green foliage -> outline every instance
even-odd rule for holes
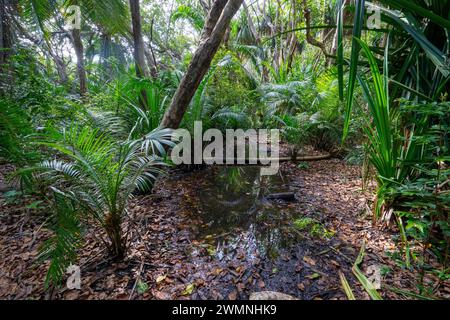
[[[85,21],[90,21],[101,26],[103,28],[110,34],[121,33],[126,34],[129,27],[129,11],[126,2],[119,0],[102,1],[90,0],[62,0],[63,4],[62,5],[66,8],[72,5],[77,5],[81,7],[81,13]]]
[[[246,128],[250,125],[249,113],[251,109],[255,107],[255,99],[251,81],[243,66],[239,63],[238,59],[229,52],[225,51],[218,53],[214,61],[213,65],[205,76],[195,94],[188,111],[184,118],[182,125],[190,130],[193,130],[194,121],[202,121],[205,130],[211,127],[222,129],[234,127]]]
[[[32,55],[31,51],[20,48],[15,56],[11,56],[7,67],[9,72],[0,72],[0,148],[3,154],[8,160],[21,165],[36,162],[39,158],[39,153],[31,145],[34,136],[50,123],[60,122],[71,117],[71,112],[64,110],[65,106],[60,104],[59,98],[63,88],[53,85],[46,71]]]
[[[392,202],[398,216],[404,224],[405,237],[419,241],[426,245],[431,243],[431,249],[443,261],[447,255],[450,232],[448,224],[448,209],[450,205],[448,182],[449,171],[446,164],[450,160],[448,135],[450,123],[446,115],[450,107],[450,103],[414,104],[405,102],[400,111],[402,120],[405,124],[407,140],[403,137],[404,143],[415,144],[420,150],[420,156],[416,155],[407,161],[403,161],[401,165],[410,173],[403,183],[392,185],[386,192],[385,197]]]
[[[76,251],[82,244],[81,224],[76,202],[72,199],[68,198],[59,192],[54,192],[54,209],[51,221],[49,225],[54,233],[54,236],[48,240],[41,246],[39,259],[40,261],[51,260],[45,283],[46,288],[52,284],[59,285],[68,267],[76,262],[77,255]]]
[[[227,36],[196,92],[182,123],[182,127],[192,130],[195,121],[203,121],[203,129],[256,128],[280,128],[283,140],[297,148],[306,145],[335,154],[348,150],[347,161],[354,164],[373,165],[378,183],[376,213],[379,218],[395,217],[404,251],[403,267],[427,267],[415,244],[420,243],[425,250],[431,250],[443,263],[448,255],[449,232],[448,221],[449,196],[448,191],[448,82],[450,78],[449,53],[449,0],[382,0],[377,2],[336,0],[331,2],[305,1],[312,14],[312,36],[323,43],[328,55],[306,41],[304,22],[299,15],[302,9],[297,1],[277,3],[266,0],[263,6],[251,2],[231,23]],[[207,18],[208,1],[175,0],[172,7],[146,0],[141,9],[146,61],[155,56],[159,75],[156,79],[136,78],[135,73],[128,3],[123,0],[100,1],[90,0],[19,0],[16,7],[8,3],[7,20],[12,25],[12,53],[5,64],[0,65],[0,149],[2,159],[20,166],[24,186],[31,186],[32,177],[45,186],[55,205],[49,220],[54,236],[43,246],[41,259],[51,259],[46,285],[58,284],[69,265],[76,262],[76,253],[91,223],[103,229],[102,236],[114,256],[123,256],[127,247],[121,227],[130,197],[138,190],[149,190],[163,163],[160,157],[169,145],[170,131],[157,129],[165,111],[178,86],[198,44],[198,38]],[[75,94],[76,62],[72,57],[70,33],[63,30],[65,10],[70,5],[81,5],[84,55],[90,93],[82,98]],[[297,230],[309,230],[313,236],[332,236],[317,220],[305,218],[293,222]],[[383,24],[379,30],[369,30],[365,25],[367,4],[380,9]],[[373,298],[381,298],[358,268],[363,256],[363,249],[353,272]],[[230,188],[243,189],[238,182],[241,171],[232,169]],[[5,193],[5,200],[17,202],[26,193]],[[343,274],[340,279],[349,297],[355,298]],[[59,84],[61,67],[67,71],[67,83]],[[145,283],[138,281],[136,287],[140,294],[148,289]],[[37,200],[26,207],[37,211],[43,200]],[[444,268],[436,275],[441,279],[448,279],[448,269]],[[422,282],[421,293],[430,291]],[[348,19],[350,10],[354,18]]]
[[[163,144],[169,144],[168,138],[171,133],[166,130],[152,132],[142,140],[136,141],[114,142],[109,136],[87,126],[81,128],[74,126],[62,132],[52,132],[39,144],[55,151],[60,155],[57,159],[47,160],[38,165],[21,170],[20,174],[34,173],[36,178],[47,183],[55,195],[56,203],[56,209],[53,217],[56,222],[55,236],[43,252],[44,256],[52,260],[47,281],[53,281],[60,278],[61,272],[74,258],[74,252],[78,237],[77,221],[83,221],[87,225],[92,221],[97,225],[102,227],[106,234],[108,248],[113,256],[120,258],[124,256],[126,249],[125,237],[122,228],[122,221],[127,211],[127,203],[136,189],[145,191],[149,189],[157,175],[162,173],[160,167],[164,165],[158,158],[156,151],[164,151]]]
[[[172,21],[176,21],[182,19],[184,19],[188,21],[197,31],[201,31],[202,30],[205,23],[205,19],[203,10],[186,5],[180,5],[172,14],[171,19]]]
[[[300,146],[305,145],[310,145],[319,150],[332,151],[338,148],[342,134],[342,127],[343,119],[341,109],[341,105],[338,99],[338,85],[334,69],[317,75],[310,70],[310,75],[305,76],[306,80],[295,82],[291,82],[285,85],[278,84],[274,85],[271,84],[262,86],[265,92],[261,95],[267,107],[263,117],[265,126],[274,127],[280,127],[284,139],[290,143]],[[351,137],[359,130],[358,121],[352,124]]]
[[[445,58],[448,47],[448,32],[443,26],[450,24],[448,17],[449,1],[434,1],[430,2],[420,1],[414,2],[386,0],[382,2],[400,10],[388,9],[379,5],[375,5],[380,11],[384,26],[382,31],[390,28],[392,33],[390,47],[386,54],[390,64],[390,76],[389,83],[393,86],[389,99],[391,103],[401,97],[411,99],[425,99],[429,101],[436,101],[446,94],[446,87],[450,78],[449,73],[450,67]],[[356,16],[353,34],[354,38],[352,48],[346,99],[346,119],[344,129],[344,139],[348,129],[355,93],[355,87],[358,65],[367,66],[367,63],[360,61],[359,57],[360,47],[357,39],[361,37],[364,21],[364,1],[357,1]],[[376,42],[371,51],[379,54],[383,49]],[[345,61],[341,55],[338,60],[339,64],[343,65]],[[343,68],[340,67],[340,79],[343,80]],[[342,38],[338,47],[344,46]],[[340,81],[341,91],[345,85]]]
[[[353,30],[352,50],[351,54],[349,76],[349,81],[347,90],[346,103],[346,120],[344,124],[343,139],[345,139],[347,135],[349,128],[349,123],[350,115],[354,98],[353,96],[355,88],[357,73],[359,57],[360,48],[358,40],[361,36],[361,34],[364,22],[365,0],[357,0],[356,3],[355,14],[355,18]],[[340,72],[339,76],[340,80],[340,85],[343,86],[342,80],[343,78],[342,71],[342,67],[339,68]],[[341,64],[343,61],[342,52],[339,58]],[[342,42],[338,43],[338,47],[342,47],[344,45]],[[343,23],[342,18],[339,22]],[[338,28],[342,28],[341,24]],[[342,88],[339,90],[342,92]],[[344,39],[339,39],[342,41]]]
[[[30,121],[26,113],[19,107],[11,101],[6,101],[2,99],[0,101],[0,148],[3,157],[14,163],[24,164],[32,160],[38,156],[33,152],[29,153],[29,136],[33,131]]]
[[[383,196],[384,189],[394,181],[400,182],[404,175],[399,174],[397,163],[401,146],[395,143],[394,138],[394,119],[391,113],[389,104],[388,81],[388,74],[382,76],[374,57],[368,46],[360,40],[356,39],[364,51],[368,59],[371,70],[372,81],[370,82],[362,76],[357,76],[366,99],[372,119],[372,124],[367,127],[366,134],[369,140],[368,147],[369,159],[376,169],[378,173],[378,181],[380,188],[378,192],[378,202],[376,205],[378,216],[384,201]],[[386,61],[385,66],[387,66],[387,54],[385,57]]]
[[[306,217],[302,218],[299,218],[293,222],[295,228],[300,231],[309,230],[309,234],[314,237],[329,239],[333,237],[334,236],[334,232],[326,229],[321,223],[314,219]]]
[[[369,159],[377,171],[379,187],[377,194],[376,212],[379,218],[384,208],[385,213],[395,200],[386,196],[392,189],[414,181],[417,177],[417,170],[421,170],[416,165],[430,162],[430,155],[437,154],[441,157],[448,153],[448,147],[436,146],[437,141],[443,141],[448,124],[442,119],[448,110],[448,103],[434,104],[432,108],[428,105],[420,107],[412,107],[416,112],[415,118],[404,119],[405,113],[411,106],[402,108],[400,116],[394,114],[389,105],[387,66],[387,53],[385,57],[384,69],[387,74],[381,75],[376,62],[368,46],[364,42],[359,41],[370,63],[373,86],[365,77],[359,76],[359,80],[368,104],[370,113],[372,117],[372,124],[365,130],[369,140],[367,147]],[[439,127],[432,122],[438,119]],[[402,126],[400,120],[404,121]]]

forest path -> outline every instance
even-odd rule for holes
[[[362,266],[363,272],[372,265],[385,270],[396,268],[383,252],[395,248],[389,231],[372,227],[370,214],[366,213],[366,201],[372,197],[371,192],[361,190],[360,168],[334,159],[304,164],[284,163],[281,167],[281,180],[276,177],[272,184],[295,193],[295,202],[268,201],[259,195],[257,211],[249,201],[253,194],[244,189],[235,191],[246,195],[244,202],[251,215],[243,216],[237,212],[230,214],[232,222],[216,223],[228,205],[236,206],[240,198],[224,199],[227,190],[220,195],[211,182],[216,181],[218,168],[208,168],[192,172],[174,171],[156,184],[154,194],[135,197],[130,205],[130,218],[124,223],[131,225],[129,255],[125,261],[118,263],[109,261],[97,235],[102,231],[88,232],[84,247],[80,250],[79,261],[82,279],[81,290],[62,289],[54,292],[53,298],[82,299],[247,299],[251,293],[265,290],[282,292],[300,299],[347,299],[341,288],[338,272],[343,270],[358,299],[369,298],[351,273],[351,266],[357,255],[363,239],[367,242],[367,253]],[[5,299],[44,298],[43,282],[48,264],[36,265],[39,246],[51,233],[43,227],[47,209],[38,211],[6,198],[3,193],[0,197],[1,210],[0,221],[0,297]],[[404,288],[411,288],[411,276],[397,270],[383,276],[382,283]],[[219,198],[224,204],[224,208],[205,206],[205,195]],[[383,291],[384,298],[396,297],[391,292]],[[316,221],[304,228],[295,227],[309,221]],[[25,200],[29,205],[36,199],[30,198]],[[208,211],[220,214],[213,216],[204,213]],[[320,232],[310,233],[315,225]]]

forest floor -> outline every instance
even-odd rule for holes
[[[123,225],[129,229],[129,249],[127,259],[121,262],[109,261],[100,237],[102,231],[86,232],[85,243],[79,252],[79,265],[81,269],[81,290],[58,289],[44,291],[44,283],[48,262],[40,264],[36,263],[39,247],[52,233],[44,227],[49,209],[32,197],[25,197],[9,192],[0,194],[0,299],[248,299],[251,293],[268,290],[285,293],[300,299],[347,299],[340,282],[339,271],[344,273],[355,293],[356,299],[370,299],[350,270],[363,242],[366,241],[366,254],[361,267],[365,272],[375,265],[381,272],[381,293],[384,299],[401,299],[414,297],[393,292],[390,287],[416,292],[417,277],[397,264],[385,253],[397,250],[395,241],[397,233],[392,230],[372,226],[372,213],[367,211],[374,194],[362,188],[360,167],[349,165],[337,158],[298,166],[293,163],[282,163],[278,190],[295,192],[295,201],[269,200],[254,195],[244,187],[234,186],[235,190],[219,190],[214,183],[222,172],[220,168],[205,168],[191,172],[174,170],[156,184],[154,194],[136,196],[131,203],[128,217]],[[328,237],[311,233],[312,226],[302,230],[295,227],[295,220],[311,217]],[[450,290],[447,282],[435,290],[435,296],[449,299]],[[0,171],[0,184],[4,184],[4,175],[12,170],[12,166],[2,165]],[[251,187],[255,176],[251,175],[246,187]],[[436,284],[436,279],[427,276],[427,280]],[[245,200],[241,201],[236,194],[242,194]],[[221,221],[224,212],[230,213]],[[239,209],[246,210],[243,216]]]

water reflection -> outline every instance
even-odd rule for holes
[[[288,225],[299,215],[284,201],[270,201],[266,199],[267,195],[280,192],[295,191],[281,175],[269,176],[261,176],[259,167],[245,167],[212,167],[205,177],[207,181],[206,186],[198,190],[203,224],[200,229],[200,237],[207,240],[214,248],[213,253],[220,259],[230,257],[238,251],[244,250],[248,258],[259,256],[274,258],[278,255],[279,249],[288,246],[295,238]]]

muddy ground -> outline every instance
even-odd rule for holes
[[[102,230],[87,230],[84,245],[79,251],[78,264],[81,268],[81,290],[56,289],[43,290],[48,263],[37,263],[38,249],[51,234],[45,225],[49,210],[45,202],[36,204],[38,199],[0,192],[0,299],[247,299],[252,292],[269,290],[285,293],[300,299],[346,299],[339,278],[339,270],[344,273],[359,300],[369,298],[352,273],[351,267],[359,252],[362,242],[366,242],[366,254],[361,268],[367,273],[373,265],[382,270],[380,292],[385,299],[405,299],[413,296],[392,291],[392,287],[417,293],[415,276],[394,262],[386,253],[396,251],[397,232],[393,229],[373,227],[371,213],[367,209],[373,199],[373,193],[362,189],[361,170],[338,159],[333,159],[305,164],[283,163],[276,181],[262,179],[253,171],[224,173],[223,168],[205,168],[191,172],[173,170],[156,184],[154,194],[135,196],[123,227],[128,229],[129,247],[127,260],[120,262],[110,261],[101,241]],[[267,195],[273,192],[291,192],[295,194],[295,201],[268,200]],[[321,232],[311,232],[313,226],[298,229],[296,222],[307,217],[313,219]],[[450,292],[448,282],[437,287],[434,294],[438,297],[449,298]],[[2,176],[11,171],[11,166],[2,166]],[[426,281],[437,284],[437,279],[430,276]],[[221,179],[228,179],[226,185]]]

